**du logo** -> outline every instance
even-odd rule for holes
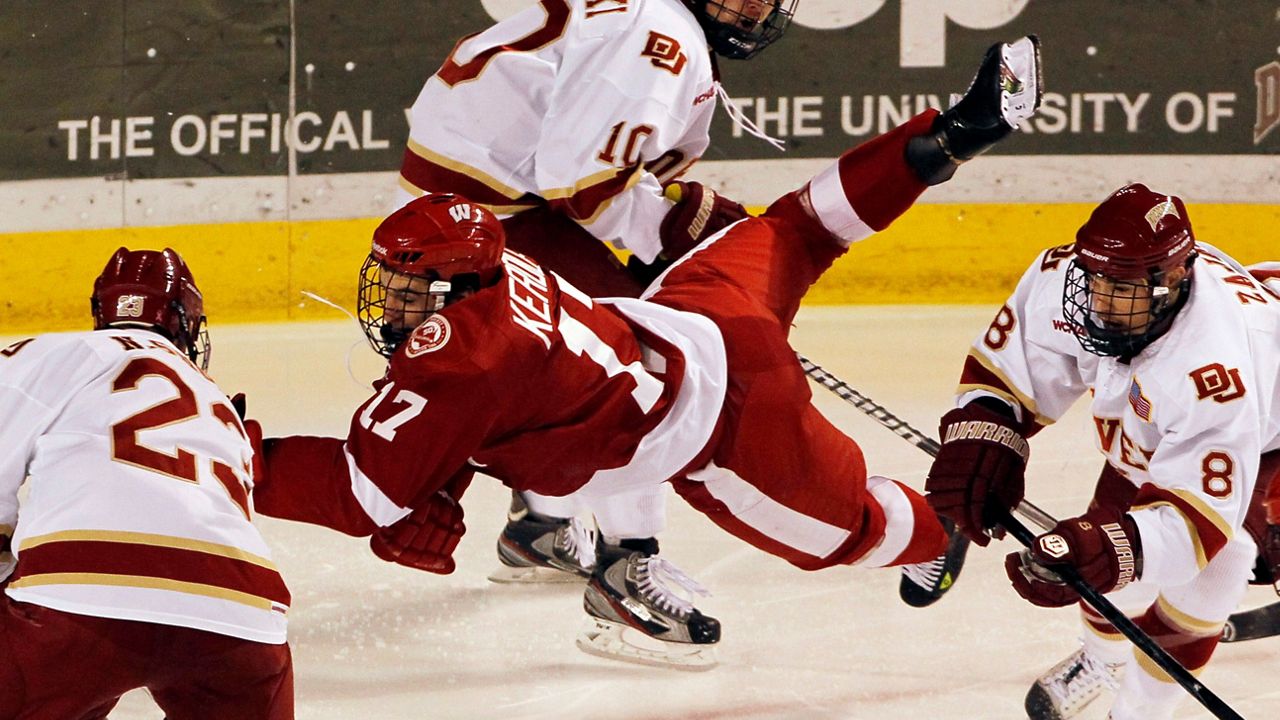
[[[1002,27],[1017,18],[1028,5],[1031,0],[900,0],[900,67],[942,67],[946,65],[946,35],[949,22],[972,31]],[[821,30],[838,30],[854,26],[880,12],[889,4],[888,0],[804,0],[794,20],[795,25]],[[494,20],[501,20],[533,4],[535,0],[480,0],[484,8]]]
[[[1257,115],[1253,135],[1253,143],[1257,145],[1280,124],[1280,61],[1273,61],[1255,70],[1255,82],[1257,90]]]

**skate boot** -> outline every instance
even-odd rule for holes
[[[970,543],[969,539],[962,533],[956,531],[954,523],[950,519],[941,518],[942,524],[948,535],[948,544],[943,554],[930,561],[903,566],[900,584],[900,597],[907,604],[914,607],[924,607],[932,604],[941,598],[952,586],[958,578],[964,563]]]
[[[501,566],[488,576],[491,581],[501,583],[558,583],[579,582],[590,576],[595,563],[595,533],[576,518],[564,519],[543,516],[530,511],[517,493],[514,493],[507,523],[497,542],[497,551]]]
[[[1038,679],[1028,691],[1025,701],[1025,709],[1030,720],[1065,720],[1076,716],[1091,702],[1099,696],[1104,688],[1117,689],[1123,664],[1109,664],[1095,658],[1082,647],[1066,659],[1056,665]]]
[[[697,583],[657,554],[656,539],[622,541],[624,546],[601,545],[600,560],[588,583],[584,596],[584,607],[588,616],[587,627],[577,640],[578,647],[588,653],[626,661],[685,670],[708,670],[717,664],[714,648],[720,637],[720,621],[701,613],[687,596],[710,594]]]

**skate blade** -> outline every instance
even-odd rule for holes
[[[585,583],[586,578],[571,572],[542,566],[513,567],[502,565],[489,574],[488,578],[491,582],[503,584],[558,584]]]
[[[719,665],[714,646],[667,642],[653,638],[630,626],[590,617],[576,641],[577,647],[586,653],[606,658],[639,664],[685,671],[707,671]]]

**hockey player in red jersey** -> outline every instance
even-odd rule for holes
[[[1008,556],[1005,566],[1017,592],[1035,605],[1054,607],[1076,604],[1080,597],[1048,571],[1068,563],[1192,673],[1207,666],[1229,613],[1236,607],[1256,566],[1262,580],[1271,573],[1275,562],[1256,563],[1258,546],[1267,547],[1261,497],[1280,469],[1280,350],[1280,299],[1230,257],[1196,240],[1183,200],[1134,183],[1118,190],[1096,207],[1071,244],[1047,250],[1033,262],[989,329],[976,340],[964,367],[956,408],[942,418],[942,446],[927,480],[930,504],[984,545],[983,530],[994,525],[993,508],[1009,510],[1022,498],[1029,437],[1056,419],[1088,392],[1098,448],[1107,460],[1085,513],[1061,521],[1027,552]],[[1109,716],[1115,720],[1156,720],[1172,718],[1183,690],[1088,605],[1083,604],[1084,646],[1039,678],[1025,698],[1032,719],[1058,720],[1075,716],[1108,685],[1119,688]]]
[[[919,494],[894,480],[867,474],[860,448],[812,408],[807,380],[787,343],[787,332],[806,291],[849,246],[887,227],[931,184],[948,180],[958,164],[1002,139],[1039,104],[1038,85],[997,81],[1004,58],[996,47],[967,98],[943,114],[931,110],[849,152],[803,187],[778,199],[760,217],[743,220],[706,240],[661,275],[641,299],[594,299],[528,257],[504,248],[504,230],[491,211],[453,194],[425,195],[392,214],[379,227],[360,277],[359,316],[373,346],[391,359],[373,397],[355,411],[347,439],[290,437],[267,442],[264,477],[255,493],[260,512],[372,536],[373,550],[383,558],[439,573],[453,570],[451,554],[464,529],[460,501],[474,471],[550,497],[577,492],[594,506],[638,509],[626,499],[669,480],[682,497],[730,533],[807,571],[843,564],[877,567],[930,561],[941,552],[947,534]],[[596,563],[583,602],[597,626],[579,642],[586,650],[647,662],[704,667],[720,629],[675,588],[695,585],[650,549],[624,547]],[[665,643],[660,652],[626,642],[626,627]],[[1035,67],[1033,40],[1008,46],[1021,53],[1023,74]],[[612,534],[620,514],[597,515],[603,533]]]
[[[0,348],[0,587],[0,718],[105,718],[125,691],[145,687],[169,719],[250,718],[285,720],[293,717],[293,672],[285,628],[290,596],[250,515],[252,422],[242,423],[235,408],[203,371],[209,357],[202,298],[185,263],[176,252],[118,249],[95,282],[91,300],[95,331],[43,335]],[[25,477],[31,491],[19,510],[18,491]]]
[[[660,268],[724,226],[747,215],[743,206],[696,182],[676,181],[709,147],[709,129],[718,101],[724,100],[714,57],[744,59],[756,55],[784,35],[799,0],[607,0],[590,3],[545,0],[459,41],[439,70],[427,80],[413,106],[396,201],[398,207],[425,193],[458,193],[501,217],[509,248],[532,257],[591,296],[638,296]],[[514,494],[509,520],[496,545],[501,566],[489,578],[501,582],[556,582],[577,580],[589,574],[594,542],[574,516],[586,509],[578,497],[549,498],[528,492]],[[624,540],[652,543],[666,521],[663,513],[650,513],[651,522],[627,528],[624,538],[601,538],[607,546]],[[631,499],[647,506],[664,507],[667,494],[658,486]],[[632,252],[626,269],[606,244]]]

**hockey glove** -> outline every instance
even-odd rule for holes
[[[963,96],[934,120],[931,134],[916,137],[909,141],[906,151],[906,159],[922,181],[930,185],[936,185],[951,178],[959,164],[984,152],[1011,133],[1020,123],[1030,117],[1040,105],[1043,89],[1039,41],[1034,34],[1012,43],[997,43],[989,48],[973,80]]]
[[[731,224],[749,216],[746,209],[738,203],[717,194],[699,182],[674,182],[665,186],[664,195],[676,204],[668,210],[658,229],[662,248],[660,259],[673,261],[681,257],[708,237]]]
[[[944,414],[940,426],[941,446],[926,480],[927,501],[936,512],[952,519],[960,531],[981,546],[987,545],[990,539],[983,530],[995,525],[999,510],[1012,510],[1024,497],[1025,467],[1029,456],[1030,446],[1017,429],[1010,410],[996,411],[985,401],[979,400]]]
[[[265,472],[263,431],[259,422],[246,417],[246,396],[242,393],[237,393],[229,399],[240,419],[253,452],[253,457],[251,467],[251,477],[254,488],[258,487],[266,482]]]
[[[465,531],[462,506],[442,491],[396,523],[378,530],[370,538],[371,550],[381,559],[417,569],[440,574],[450,574],[456,569],[452,555]]]
[[[1060,579],[1054,570],[1066,566],[1074,567],[1081,579],[1100,592],[1107,593],[1117,590],[1140,578],[1142,562],[1141,544],[1135,523],[1129,515],[1114,509],[1101,508],[1092,510],[1082,516],[1061,521],[1049,532],[1037,537],[1033,547],[1020,553],[1010,553],[1005,560],[1006,572],[1018,594],[1035,605],[1043,607],[1061,607],[1080,601],[1080,595]]]

